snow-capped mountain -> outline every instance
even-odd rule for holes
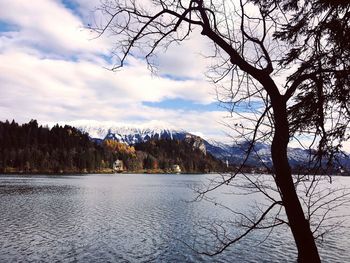
[[[235,165],[239,165],[245,160],[248,148],[249,148],[249,142],[243,142],[238,144],[230,145],[217,143],[213,143],[209,144],[207,141],[206,147],[208,152],[215,156],[215,157],[225,161],[226,160],[230,163]],[[265,164],[268,167],[272,167],[271,146],[267,144],[256,142],[252,150],[249,157],[246,161],[246,165],[256,167],[260,167]],[[290,147],[288,150],[288,156],[289,162],[292,168],[304,167],[312,167],[316,164],[312,160],[313,155],[311,150]],[[333,161],[333,165],[337,170],[344,169],[350,171],[350,155],[340,154],[336,154],[336,161]],[[322,161],[323,167],[327,167],[327,160],[325,157]]]
[[[188,133],[184,131],[178,131],[170,129],[162,128],[148,128],[126,127],[123,126],[121,127],[114,126],[110,127],[105,126],[103,127],[89,126],[78,126],[77,128],[84,132],[88,133],[90,137],[103,140],[107,139],[111,139],[119,141],[130,145],[138,143],[145,142],[151,139],[171,139],[184,140]]]
[[[236,164],[237,165],[244,161],[246,157],[249,146],[249,142],[245,142],[237,143],[230,145],[221,143],[211,142],[206,145],[208,151],[217,158],[227,161],[232,164]],[[264,164],[271,167],[272,162],[270,150],[270,146],[266,144],[256,143],[246,163],[247,165],[254,166],[260,166]]]
[[[111,139],[131,145],[138,143],[145,142],[152,139],[165,139],[186,140],[193,145],[193,147],[198,148],[205,153],[208,152],[217,158],[232,164],[240,164],[246,157],[246,153],[249,146],[249,142],[243,142],[231,145],[215,142],[209,142],[197,136],[183,130],[170,129],[163,127],[137,127],[102,125],[76,125],[77,128],[84,132],[88,133],[91,138],[101,140]],[[247,165],[255,167],[260,167],[263,165],[270,167],[272,166],[272,162],[270,149],[270,145],[262,143],[256,143],[246,163]],[[289,148],[288,151],[289,160],[292,167],[303,167],[309,162],[310,156],[310,152],[306,150],[297,148]],[[344,166],[350,167],[350,160],[349,156],[341,157],[341,165]]]
[[[219,143],[207,143],[207,151],[214,155],[216,157],[223,160],[227,160],[233,164],[239,164],[245,160],[250,143],[246,141],[244,142],[238,143],[231,145]],[[263,165],[272,166],[271,150],[269,145],[267,144],[257,142],[252,149],[249,157],[245,164],[252,166]],[[309,155],[308,155],[307,151],[301,149],[295,148],[289,148],[288,150],[289,160],[292,166],[300,164],[306,161]]]
[[[179,130],[169,129],[161,127],[147,128],[138,127],[114,126],[91,126],[86,125],[82,126],[75,126],[80,130],[84,132],[88,133],[91,138],[101,140],[115,140],[131,145],[143,142],[150,140],[169,139],[178,140],[185,140],[189,143],[195,148],[199,149],[206,154],[206,146],[203,139],[198,136],[194,135],[183,130]]]

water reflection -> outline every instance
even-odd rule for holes
[[[195,235],[196,224],[203,219],[215,220],[228,218],[229,214],[208,203],[190,203],[183,201],[193,199],[194,193],[190,188],[205,181],[206,175],[178,175],[174,176],[164,175],[90,175],[92,176],[28,177],[13,176],[9,177],[0,176],[0,230],[2,234],[0,241],[0,262],[38,261],[49,262],[59,261],[72,262],[199,262],[294,262],[296,258],[293,242],[288,231],[275,231],[267,242],[260,243],[265,237],[266,233],[257,233],[247,238],[221,255],[214,258],[210,258],[199,255],[184,245],[183,241],[190,243]],[[321,248],[324,261],[339,262],[350,261],[346,251],[349,244],[349,230],[341,241],[334,238]],[[244,207],[244,200],[240,197],[234,197],[223,192],[216,192],[220,200],[230,202],[238,207]]]

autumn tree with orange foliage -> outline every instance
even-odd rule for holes
[[[121,154],[136,156],[136,152],[134,147],[114,140],[105,140],[104,143],[105,147],[110,150]]]

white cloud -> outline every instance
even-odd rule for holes
[[[169,98],[178,98],[189,99],[197,102],[204,103],[212,101],[211,88],[204,80],[195,80],[177,81],[151,75],[143,63],[133,58],[129,65],[116,73],[104,69],[102,65],[86,61],[68,61],[61,59],[41,58],[36,55],[13,51],[0,54],[1,63],[0,68],[1,93],[0,104],[2,108],[0,119],[15,119],[22,122],[35,118],[42,122],[59,121],[72,121],[78,119],[108,120],[128,122],[163,122],[177,128],[213,134],[221,129],[216,120],[221,113],[203,112],[187,112],[180,110],[166,110],[143,106],[141,101],[159,101]],[[213,129],[208,133],[208,122]]]
[[[116,73],[104,69],[113,66],[101,57],[111,45],[112,40],[103,38],[91,41],[89,32],[83,29],[89,18],[92,9],[100,4],[98,0],[74,0],[78,8],[73,11],[64,6],[60,0],[49,0],[24,1],[16,0],[0,0],[0,4],[7,8],[0,8],[0,20],[13,25],[16,30],[0,34],[0,94],[0,120],[14,119],[20,122],[26,122],[33,118],[38,119],[41,123],[74,121],[83,119],[88,120],[122,122],[128,124],[149,124],[160,123],[176,129],[184,129],[202,135],[205,139],[227,140],[223,131],[230,132],[221,123],[227,113],[218,111],[192,111],[163,109],[144,106],[142,101],[155,102],[178,98],[204,104],[215,101],[214,89],[203,76],[209,62],[199,54],[209,54],[211,48],[208,42],[195,30],[191,39],[178,46],[174,45],[165,53],[158,53],[159,76],[152,75],[143,61],[130,56],[127,65]],[[163,76],[170,75],[177,77],[173,79]]]
[[[212,53],[212,48],[211,44],[207,38],[203,37],[200,33],[198,29],[194,29],[191,35],[190,39],[184,41],[179,44],[172,44],[166,51],[166,52],[158,56],[157,60],[160,74],[168,74],[190,78],[204,79],[204,74],[207,70],[210,64],[210,59],[204,57]]]
[[[107,45],[102,38],[92,42],[91,39],[93,37],[88,30],[85,30],[82,21],[61,3],[58,1],[47,0],[25,1],[1,0],[1,6],[7,8],[0,8],[0,19],[5,22],[15,25],[18,29],[16,32],[8,33],[7,38],[2,39],[2,49],[14,45],[21,45],[39,47],[41,50],[58,55],[77,55],[86,52],[106,52]]]

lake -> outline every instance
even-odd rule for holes
[[[213,242],[202,227],[211,222],[229,222],[233,220],[232,213],[219,207],[216,202],[223,202],[243,211],[248,211],[249,204],[257,202],[256,197],[229,194],[226,188],[221,188],[211,194],[218,198],[213,202],[190,202],[195,196],[194,189],[217,175],[163,175],[119,174],[115,175],[51,176],[0,176],[0,262],[155,262],[295,262],[297,257],[290,231],[284,227],[275,229],[270,234],[269,230],[254,232],[219,255],[212,257],[201,255],[191,248],[205,250]],[[329,234],[318,246],[323,262],[350,262],[350,225],[347,220],[340,231]],[[333,183],[350,185],[350,178],[337,177]],[[233,225],[227,234],[239,232]],[[345,208],[338,213],[348,213]]]

